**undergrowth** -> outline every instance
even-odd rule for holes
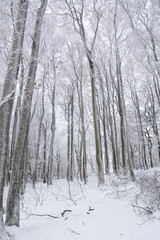
[[[138,212],[146,216],[158,216],[158,219],[160,219],[160,171],[158,170],[154,170],[152,171],[147,171],[140,174],[136,177],[136,188],[137,190],[134,198],[133,205]]]

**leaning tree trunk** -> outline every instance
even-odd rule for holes
[[[3,191],[5,175],[7,158],[8,156],[9,132],[10,122],[12,112],[12,108],[14,99],[14,94],[16,82],[18,76],[20,60],[23,43],[25,27],[26,20],[27,16],[28,4],[28,0],[20,0],[19,5],[13,38],[13,42],[12,46],[11,55],[9,61],[7,72],[4,84],[2,96],[2,101],[0,104],[0,228],[2,227],[3,230]],[[0,232],[0,239],[2,235]]]
[[[33,93],[33,88],[31,88],[32,85],[35,81],[38,62],[39,48],[40,44],[41,30],[43,18],[45,11],[47,3],[47,0],[42,0],[41,5],[38,11],[37,16],[34,33],[32,47],[31,59],[30,59],[28,76],[27,81],[25,93],[22,105],[22,113],[20,121],[20,126],[16,146],[13,162],[12,167],[11,181],[7,200],[6,223],[7,226],[12,226],[14,225],[19,226],[19,220],[20,210],[19,206],[20,202],[20,196],[21,168],[25,143],[26,142],[27,130],[29,126],[29,122],[31,110],[32,97]]]

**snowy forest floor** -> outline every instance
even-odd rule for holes
[[[7,228],[9,234],[16,240],[74,240],[95,240],[99,239],[118,240],[160,240],[160,212],[159,210],[151,214],[150,212],[138,207],[139,202],[136,202],[139,190],[136,184],[129,181],[123,177],[116,177],[111,175],[106,178],[106,183],[102,186],[98,187],[96,177],[89,178],[88,184],[85,187],[82,183],[75,181],[69,184],[64,180],[54,180],[53,185],[49,187],[45,184],[38,184],[34,190],[31,185],[27,185],[26,192],[21,200],[21,215],[20,228],[14,227]],[[147,207],[142,206],[147,209]]]

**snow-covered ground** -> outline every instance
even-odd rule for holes
[[[64,180],[54,180],[53,184],[50,188],[43,184],[38,184],[35,190],[29,185],[27,186],[25,195],[21,202],[21,217],[20,228],[14,227],[7,228],[8,232],[13,235],[15,240],[80,240],[95,240],[99,239],[104,240],[160,240],[160,219],[152,219],[151,216],[147,222],[139,215],[137,215],[132,206],[132,198],[135,191],[134,184],[126,183],[120,185],[115,182],[108,179],[106,184],[104,186],[98,187],[96,178],[91,178],[87,186],[84,185],[77,181],[69,184]]]

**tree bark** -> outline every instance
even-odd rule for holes
[[[50,185],[52,184],[52,179],[53,175],[52,177],[53,167],[53,148],[54,144],[55,132],[55,123],[56,125],[55,120],[55,82],[52,90],[51,102],[52,108],[52,115],[51,130],[52,133],[51,136],[50,148],[49,153],[48,164],[47,179],[47,184]]]
[[[29,121],[31,113],[31,107],[33,91],[32,85],[35,81],[38,62],[38,58],[40,42],[42,23],[47,3],[47,0],[42,0],[40,8],[38,9],[36,22],[35,27],[33,40],[32,47],[31,59],[30,59],[28,76],[27,81],[25,93],[22,105],[22,113],[20,121],[20,125],[19,132],[17,140],[15,152],[12,166],[12,170],[11,181],[7,200],[6,223],[7,226],[19,226],[20,208],[19,203],[20,205],[20,196],[21,168],[23,153],[27,135],[27,131],[29,126]]]
[[[20,111],[22,99],[23,92],[24,80],[24,70],[23,61],[23,57],[21,57],[21,66],[20,81],[19,94],[17,100],[14,116],[14,120],[13,124],[12,133],[11,145],[10,158],[6,160],[8,160],[7,165],[8,165],[7,170],[7,180],[5,181],[9,182],[10,180],[10,174],[12,163],[12,162],[14,155],[15,148],[17,136],[17,132],[18,124],[20,117]]]
[[[87,56],[89,64],[90,72],[91,85],[92,95],[92,103],[93,117],[94,129],[95,139],[96,155],[96,159],[98,170],[98,183],[100,184],[104,183],[104,179],[103,168],[101,156],[100,145],[100,139],[98,126],[97,111],[96,101],[95,84],[95,77],[94,64],[92,58],[92,56],[87,51]]]
[[[36,152],[35,161],[35,165],[33,175],[33,185],[35,188],[35,185],[40,176],[39,175],[38,171],[39,157],[39,153],[41,141],[41,137],[43,124],[43,120],[45,111],[44,106],[44,82],[46,77],[45,75],[45,71],[44,69],[44,74],[42,86],[42,96],[41,103],[42,101],[41,107],[39,119],[38,135],[37,143]]]
[[[17,17],[15,25],[15,30],[13,36],[11,54],[8,65],[7,72],[4,84],[3,89],[2,97],[0,105],[0,229],[2,225],[3,227],[3,191],[5,175],[7,161],[9,149],[8,150],[9,142],[9,135],[10,121],[12,112],[12,108],[14,99],[14,93],[19,70],[19,67],[20,61],[23,45],[24,34],[27,15],[28,5],[28,0],[20,0],[19,3]]]

